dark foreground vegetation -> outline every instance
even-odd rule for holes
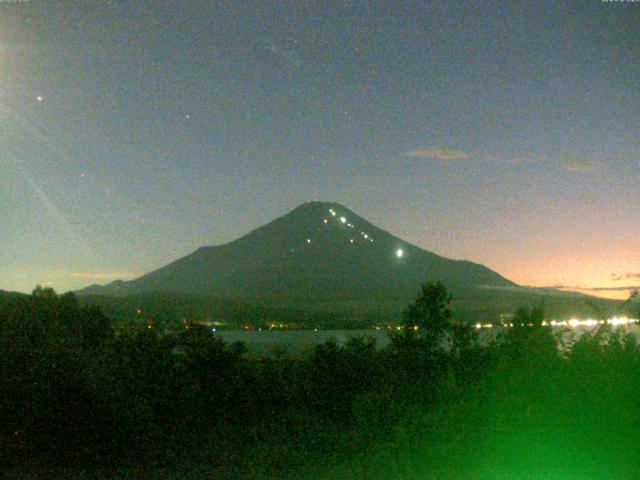
[[[193,325],[173,335],[162,335],[147,327],[114,333],[113,323],[96,308],[80,307],[72,294],[58,296],[51,290],[37,288],[31,296],[5,299],[0,306],[0,468],[8,478],[379,479],[640,479],[640,349],[634,337],[602,326],[576,340],[557,337],[541,324],[545,314],[538,308],[518,310],[513,320],[514,326],[492,344],[480,345],[473,329],[453,321],[448,310],[449,296],[441,284],[427,284],[420,298],[406,310],[406,327],[387,349],[378,349],[367,339],[353,340],[343,347],[331,342],[319,346],[306,358],[248,359],[241,344],[227,345],[204,328]]]

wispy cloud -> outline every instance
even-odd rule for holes
[[[441,161],[449,161],[462,160],[470,158],[470,153],[460,150],[429,148],[420,147],[415,150],[403,154],[408,157],[429,159],[433,159]]]
[[[632,286],[610,287],[594,287],[585,289],[585,290],[602,291],[619,291],[636,290],[640,290],[640,285],[632,285]]]
[[[135,273],[125,272],[68,272],[70,277],[83,279],[90,280],[107,280],[129,278],[135,277],[137,275]]]
[[[513,154],[475,150],[471,152],[465,150],[429,147],[420,147],[414,150],[403,153],[407,157],[437,160],[443,162],[466,160],[473,156],[484,163],[507,167],[522,166],[558,166],[568,173],[582,174],[600,172],[607,168],[606,163],[601,160],[598,155],[581,158],[571,155],[560,153],[551,156],[532,152],[525,152]]]
[[[572,160],[565,163],[565,170],[569,172],[580,173],[589,173],[597,171],[602,170],[604,166],[602,162],[598,160],[590,159],[584,160]]]
[[[482,287],[494,290],[521,291],[525,290],[531,293],[542,293],[550,291],[573,292],[578,292],[598,296],[598,291],[604,294],[607,292],[615,294],[626,294],[626,296],[632,295],[636,292],[640,291],[640,285],[632,286],[610,287],[586,287],[557,284],[556,285],[538,286],[528,286],[524,285],[516,286],[495,286],[483,285]]]
[[[619,292],[628,291],[640,290],[640,285],[623,286],[609,287],[585,287],[579,286],[559,285],[556,285],[545,288],[551,288],[561,290],[569,290],[592,291],[599,291],[604,292],[608,291],[612,292],[621,291]]]
[[[488,153],[481,155],[484,161],[506,166],[537,165],[551,165],[557,162],[560,167],[567,172],[576,173],[591,173],[600,171],[606,168],[606,164],[598,158],[591,157],[583,158],[577,158],[560,153],[556,155],[552,156],[530,152],[514,155],[509,155],[502,153]]]
[[[640,280],[640,273],[626,272],[628,273],[618,274],[614,274],[616,273],[611,274],[611,278],[613,281],[630,280]]]
[[[523,158],[511,157],[513,158],[508,158],[502,161],[501,163],[508,166],[523,165],[530,163],[531,163],[530,160]]]

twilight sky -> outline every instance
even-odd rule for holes
[[[411,2],[132,2],[126,1],[68,2],[0,1],[0,289],[29,291],[38,283],[64,291],[120,278],[131,279],[203,246],[228,242],[310,200],[336,201],[401,238],[447,257],[468,259],[484,264],[522,285],[586,287],[590,293],[625,296],[621,288],[640,285],[640,8],[639,2]]]

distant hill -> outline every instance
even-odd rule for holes
[[[431,280],[442,280],[454,295],[457,311],[464,315],[475,312],[486,318],[494,318],[497,313],[510,312],[519,305],[540,302],[550,306],[562,305],[561,311],[575,311],[577,305],[584,305],[585,296],[524,289],[483,265],[464,260],[451,260],[413,245],[377,227],[338,203],[310,202],[299,206],[287,214],[227,244],[200,248],[188,255],[132,281],[119,280],[104,286],[94,285],[78,291],[79,295],[97,298],[138,296],[155,293],[153,304],[158,304],[158,293],[201,298],[193,304],[208,305],[212,301],[202,301],[203,297],[232,300],[236,303],[257,305],[281,311],[307,311],[327,313],[348,312],[355,316],[368,314],[397,315],[407,303],[416,297],[421,283]]]
[[[26,297],[26,295],[21,293],[15,292],[11,292],[0,290],[0,305],[9,301],[12,299],[23,297]]]
[[[9,298],[25,296],[25,294],[17,292],[12,292],[1,290],[0,291],[0,299],[9,299]]]
[[[9,298],[11,294],[8,292],[1,290],[0,291],[0,302],[2,302]]]

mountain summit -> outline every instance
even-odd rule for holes
[[[117,281],[103,287],[92,286],[80,291],[81,294],[122,295],[150,292],[168,292],[249,299],[262,298],[284,298],[306,301],[331,301],[401,299],[414,297],[421,283],[430,280],[441,280],[451,289],[475,287],[511,287],[513,283],[486,267],[467,261],[450,260],[410,244],[375,226],[340,204],[324,202],[309,202],[299,206],[285,215],[225,245],[203,247],[172,263],[132,281]]]

